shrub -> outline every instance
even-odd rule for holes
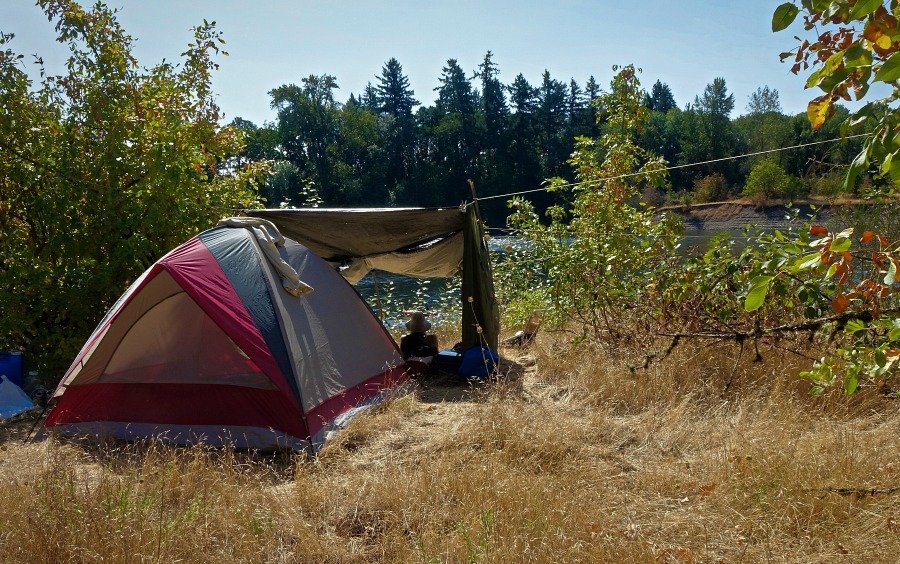
[[[777,162],[769,159],[764,159],[755,164],[752,168],[746,183],[743,194],[756,200],[783,199],[792,197],[798,194],[796,179],[788,174]]]
[[[841,171],[832,171],[821,175],[811,175],[804,177],[801,181],[801,186],[804,191],[814,196],[834,197],[846,194],[852,194],[852,192],[845,192],[844,183],[845,174]]]
[[[693,202],[698,203],[720,201],[726,199],[728,194],[728,188],[727,183],[723,175],[719,173],[715,173],[710,175],[698,178],[694,181],[693,198]]]
[[[669,206],[690,205],[693,203],[693,194],[688,190],[676,190],[667,192],[666,191],[664,204]]]

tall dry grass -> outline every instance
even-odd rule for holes
[[[616,562],[895,561],[900,553],[900,437],[900,405],[866,391],[849,399],[838,394],[813,399],[792,375],[803,364],[775,351],[763,351],[763,362],[753,362],[750,353],[736,365],[730,346],[683,346],[646,370],[628,370],[627,363],[602,352],[564,347],[543,334],[529,355],[507,350],[509,376],[489,387],[472,389],[433,379],[419,395],[401,398],[356,420],[315,459],[267,458],[232,452],[131,445],[92,448],[49,441],[24,447],[7,441],[0,462],[0,558],[4,562],[64,561],[307,562]]]

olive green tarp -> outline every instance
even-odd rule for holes
[[[473,205],[456,208],[278,209],[248,210],[247,215],[272,221],[283,235],[299,242],[327,261],[340,268],[340,272],[352,283],[356,283],[372,269],[416,277],[448,277],[462,271],[461,305],[462,309],[462,342],[465,348],[483,343],[497,349],[499,336],[499,316],[490,265],[490,259],[482,228]]]

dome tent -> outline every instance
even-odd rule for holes
[[[129,440],[154,437],[179,444],[233,445],[242,448],[285,448],[317,450],[331,431],[361,406],[380,400],[389,388],[405,380],[404,364],[394,341],[361,298],[331,265],[297,242],[282,238],[269,222],[244,218],[245,227],[220,226],[201,233],[164,256],[138,278],[106,315],[72,363],[53,395],[55,405],[44,423],[49,430],[65,435],[99,434]],[[313,290],[304,294],[296,280],[281,280],[292,271]]]

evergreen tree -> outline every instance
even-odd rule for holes
[[[535,88],[531,86],[521,73],[516,76],[512,84],[507,87],[510,94],[510,103],[515,113],[520,117],[533,115],[537,107],[537,93]]]
[[[484,117],[485,123],[487,146],[492,147],[498,147],[508,125],[510,113],[503,86],[498,77],[500,71],[492,59],[493,55],[489,50],[479,68],[479,72],[475,76],[481,79],[481,107]]]
[[[674,97],[670,88],[667,84],[663,83],[658,79],[654,84],[651,90],[648,107],[652,110],[665,113],[671,109],[677,107]]]
[[[593,75],[591,75],[588,80],[585,87],[585,94],[587,97],[589,103],[594,101],[600,94],[600,86],[596,81]]]
[[[434,89],[439,93],[436,103],[438,110],[446,115],[454,114],[470,117],[474,115],[475,96],[471,84],[456,59],[448,59],[447,66],[443,67],[439,81],[441,85]]]
[[[514,184],[519,187],[536,188],[545,178],[542,173],[539,155],[539,143],[537,137],[537,130],[538,92],[520,72],[507,88],[510,96],[510,105],[513,111],[511,118],[510,165]],[[545,202],[550,200],[541,193],[534,199]]]
[[[571,141],[564,138],[566,132],[567,116],[567,90],[565,84],[557,80],[551,78],[549,71],[545,70],[542,76],[542,83],[538,90],[538,121],[539,139],[541,146],[541,157],[543,171],[547,177],[561,176],[572,147]]]
[[[378,190],[382,204],[394,201],[407,190],[414,165],[415,123],[412,110],[418,103],[410,86],[408,78],[403,74],[402,67],[396,58],[392,58],[384,64],[381,75],[377,77],[378,84],[375,88],[375,103],[379,112],[386,118],[383,125],[384,135],[384,150],[388,161],[383,189]]]
[[[733,94],[729,94],[725,82],[724,78],[718,77],[711,83],[706,86],[702,96],[695,96],[694,106],[698,111],[704,114],[714,116],[720,119],[727,120],[734,108],[735,101]]]
[[[439,80],[440,84],[436,89],[438,93],[435,108],[439,120],[433,130],[438,156],[443,164],[440,171],[440,183],[438,189],[444,196],[442,202],[450,202],[459,199],[460,194],[465,194],[467,179],[477,179],[478,136],[476,129],[476,96],[471,84],[456,59],[449,59]]]
[[[360,98],[360,102],[361,106],[374,112],[380,112],[378,98],[378,94],[376,89],[371,82],[368,82]]]
[[[694,106],[701,123],[699,142],[705,150],[702,160],[718,159],[738,154],[740,145],[729,117],[734,108],[735,102],[733,94],[729,94],[724,78],[718,77],[704,89],[703,94],[695,97]],[[739,163],[732,160],[704,166],[697,169],[699,174],[706,175],[717,173],[723,174],[731,184],[738,184]]]
[[[379,111],[393,116],[397,118],[403,118],[412,119],[412,108],[420,103],[414,99],[414,93],[410,86],[408,78],[403,74],[402,67],[396,58],[391,58],[384,65],[381,75],[377,77],[378,83],[374,90],[374,102]]]
[[[577,82],[573,79],[570,79],[567,100],[567,117],[570,123],[578,118],[585,106],[584,94]]]
[[[480,183],[478,187],[479,193],[486,195],[495,194],[512,190],[508,151],[509,145],[509,134],[510,112],[503,86],[499,79],[499,69],[493,61],[493,53],[488,50],[475,76],[481,80],[480,112],[483,117],[483,141],[479,168],[481,172]]]

